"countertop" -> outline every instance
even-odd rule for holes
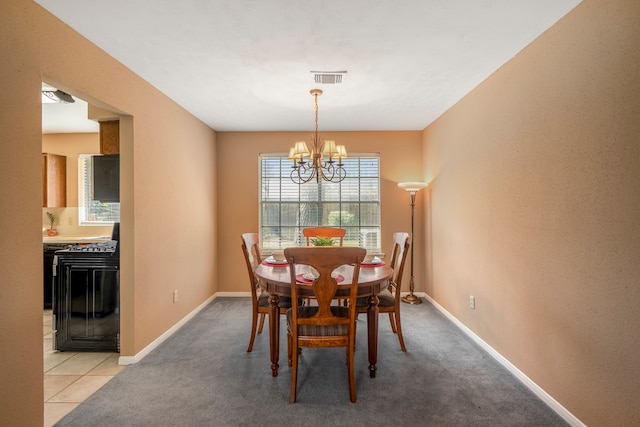
[[[110,241],[112,236],[84,236],[62,235],[57,235],[55,236],[43,236],[43,243],[75,244],[84,243],[96,243]]]

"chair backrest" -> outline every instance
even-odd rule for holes
[[[311,243],[311,239],[315,237],[327,237],[337,239],[339,240],[339,246],[343,246],[343,240],[346,233],[346,229],[334,227],[312,227],[308,228],[303,228],[303,234],[306,238],[306,244],[308,247]]]
[[[254,269],[258,266],[261,261],[261,258],[259,246],[259,238],[257,233],[243,233],[241,237],[242,245],[241,245],[247,268],[250,281],[252,296],[255,303],[257,300],[257,291],[259,287],[258,280],[254,273]]]
[[[392,282],[399,292],[400,289],[404,267],[409,247],[411,243],[410,238],[410,234],[405,232],[396,232],[393,236],[393,249],[390,267],[394,270]]]
[[[366,255],[366,249],[355,247],[292,247],[284,249],[284,253],[290,268],[291,276],[292,300],[310,295],[300,295],[301,288],[311,290],[318,306],[317,312],[313,317],[303,318],[298,318],[298,305],[293,303],[292,312],[292,318],[299,320],[292,322],[294,326],[293,334],[298,335],[297,324],[324,326],[333,326],[341,324],[348,324],[355,329],[356,305],[360,265]],[[335,300],[338,287],[338,277],[332,277],[332,272],[339,266],[353,264],[353,274],[349,282],[346,278],[340,283],[340,287],[349,287],[349,317],[336,317],[331,309],[331,304]],[[295,264],[309,265],[314,268],[319,275],[311,284],[302,284],[297,282]],[[346,307],[333,306],[335,308],[346,309]]]

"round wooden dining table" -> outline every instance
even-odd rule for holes
[[[273,264],[263,261],[254,271],[259,280],[261,286],[269,293],[270,309],[269,318],[270,352],[272,376],[278,376],[279,360],[279,310],[278,305],[280,296],[291,296],[291,279],[288,264]],[[370,377],[375,379],[377,358],[378,334],[378,300],[377,295],[388,287],[388,282],[393,273],[392,269],[383,263],[377,265],[361,265],[358,281],[358,297],[368,297],[367,321],[369,366]],[[344,277],[343,283],[351,283],[354,266],[344,265],[335,270],[340,275]],[[310,271],[310,267],[305,265],[296,265],[296,274],[303,274]],[[340,285],[336,297],[348,297],[348,288],[340,289]],[[300,292],[300,297],[312,296],[310,285],[307,293],[303,287]]]

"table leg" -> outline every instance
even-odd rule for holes
[[[376,295],[372,295],[368,299],[367,320],[368,342],[369,366],[370,378],[375,378],[376,373],[378,338],[378,316],[379,312],[378,305],[379,300]]]
[[[271,293],[269,299],[270,304],[269,323],[270,352],[272,375],[275,378],[278,374],[279,365],[278,361],[279,357],[279,323],[280,319],[279,308],[279,295]]]

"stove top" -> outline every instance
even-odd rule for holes
[[[117,241],[109,241],[89,244],[81,245],[83,244],[69,246],[66,250],[68,252],[76,252],[89,253],[87,252],[96,253],[94,252],[103,253],[114,253],[117,249]]]

